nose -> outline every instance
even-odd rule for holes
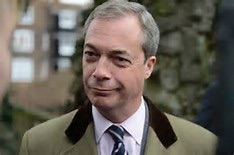
[[[111,78],[110,65],[111,64],[109,64],[107,59],[103,57],[101,57],[98,61],[95,67],[95,69],[92,75],[95,78],[100,81],[105,80],[107,80]]]

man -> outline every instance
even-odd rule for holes
[[[159,32],[156,24],[152,17],[142,5],[132,2],[106,2],[96,8],[90,15],[85,24],[83,59],[83,82],[85,91],[89,101],[84,107],[60,117],[49,121],[31,129],[25,133],[22,143],[20,155],[49,155],[53,154],[70,155],[108,155],[112,154],[121,155],[127,154],[132,155],[150,155],[157,154],[162,155],[166,154],[185,155],[191,154],[202,155],[213,155],[215,151],[216,137],[208,131],[196,125],[168,114],[165,114],[155,107],[147,97],[143,97],[144,82],[152,73],[156,59],[155,54],[157,50],[159,39]]]

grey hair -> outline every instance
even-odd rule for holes
[[[137,17],[141,25],[143,36],[140,41],[142,48],[144,52],[145,56],[146,59],[152,56],[156,55],[156,53],[158,48],[159,40],[159,33],[160,33],[157,25],[155,21],[152,16],[143,5],[134,2],[120,1],[108,1],[96,7],[91,13],[87,19],[84,26],[84,37],[85,37],[90,24],[94,19],[99,18],[103,19],[110,18],[115,18],[127,16],[131,14]]]

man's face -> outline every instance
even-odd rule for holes
[[[87,31],[85,39],[83,55],[83,78],[85,91],[92,104],[97,107],[100,112],[113,111],[114,108],[116,112],[124,113],[127,115],[134,112],[139,106],[141,101],[141,97],[143,93],[144,80],[148,78],[152,72],[155,61],[155,57],[153,56],[146,60],[145,59],[143,51],[139,41],[142,36],[142,32],[136,17],[132,16],[127,16],[114,19],[94,19],[91,23]]]
[[[5,92],[9,82],[10,68],[10,56],[8,48],[9,47],[11,35],[16,24],[16,10],[11,3],[11,0],[0,0],[0,35],[1,33],[0,40],[0,104],[2,100],[2,98]]]

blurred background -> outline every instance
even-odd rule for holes
[[[21,139],[24,132],[37,124],[70,111],[82,105],[82,102],[85,98],[82,86],[82,78],[81,60],[83,40],[82,39],[82,30],[84,21],[93,8],[97,5],[104,2],[106,0],[30,0],[34,2],[26,4],[27,8],[20,19],[12,37],[12,41],[10,46],[12,58],[11,79],[11,86],[4,100],[2,108],[2,119],[0,123],[0,149],[3,153],[10,155],[18,154]],[[153,74],[146,84],[145,90],[145,94],[151,98],[160,108],[167,112],[195,122],[198,114],[202,106],[207,87],[217,82],[217,74],[216,51],[215,36],[217,36],[217,29],[214,28],[217,21],[217,15],[221,8],[221,2],[218,0],[137,0],[136,1],[146,6],[155,19],[161,32],[161,38],[159,48],[157,55],[157,63]],[[214,117],[212,112],[209,117]]]

